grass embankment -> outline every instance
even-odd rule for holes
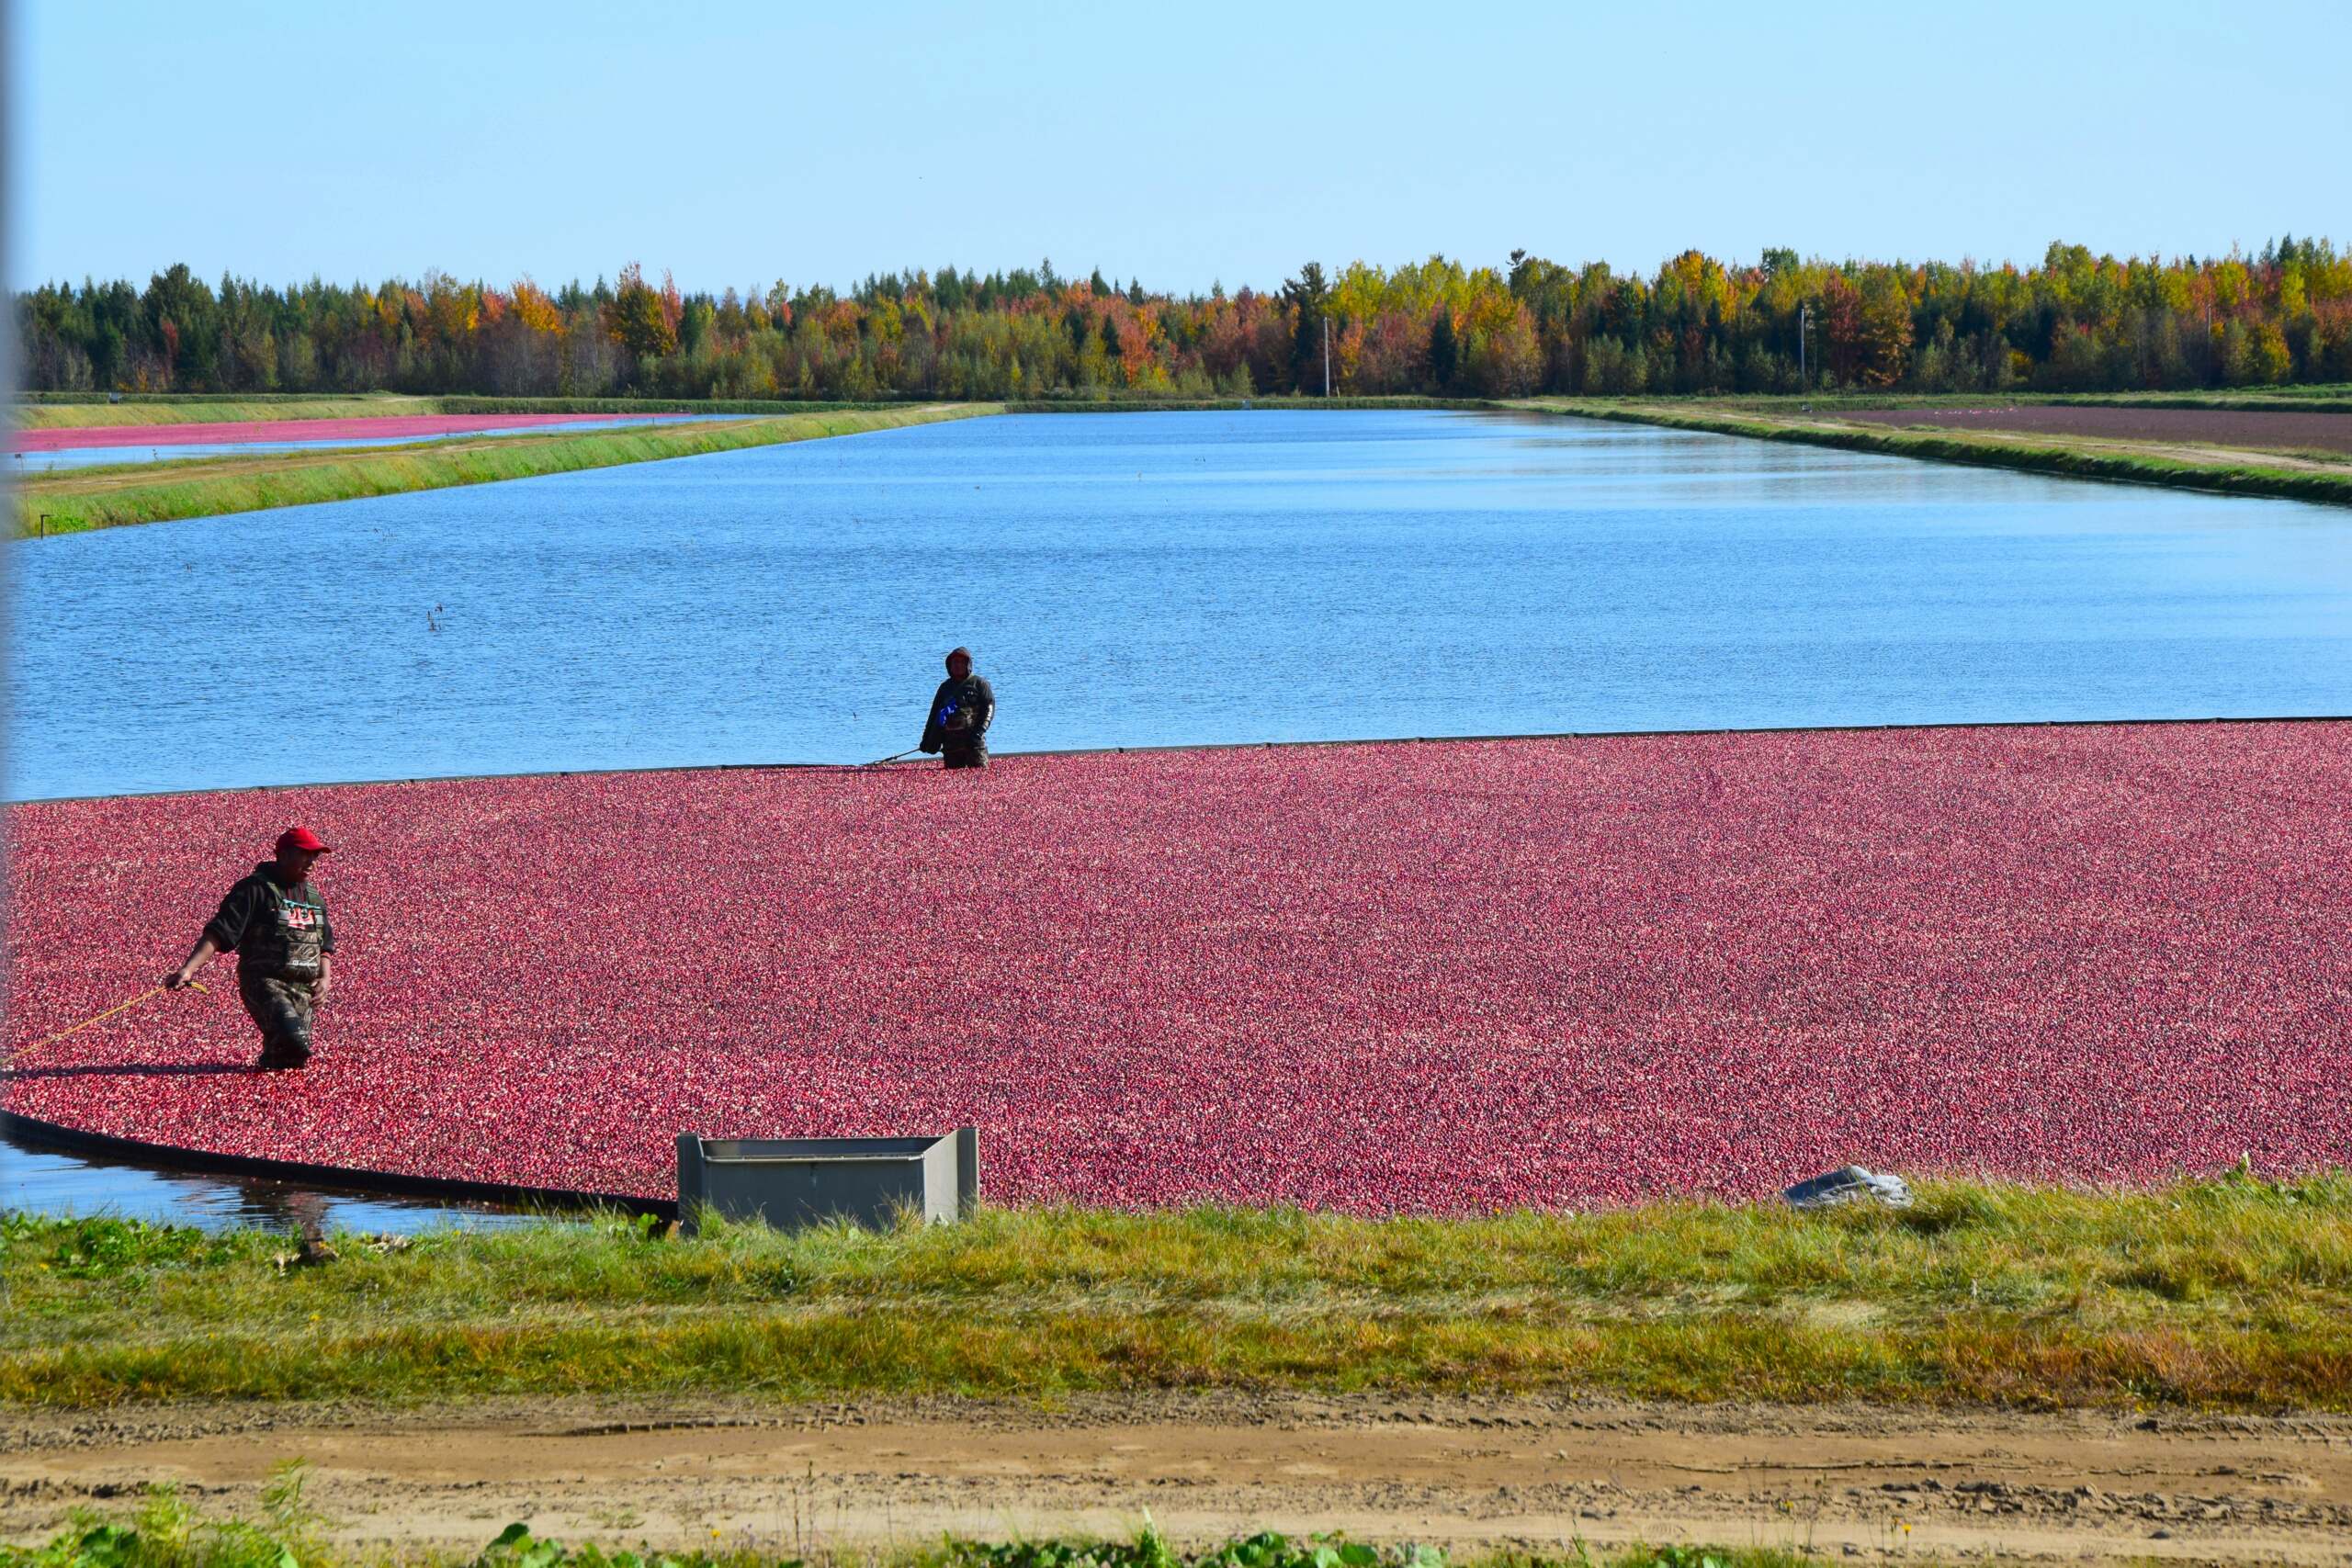
[[[2120,441],[1990,430],[1917,429],[1844,421],[1815,404],[1812,413],[1782,405],[1769,412],[1745,412],[1732,404],[1639,400],[1580,400],[1531,399],[1510,406],[1554,413],[2099,480],[2352,505],[2352,462],[2323,462],[2318,455],[2292,457],[2251,448],[2230,450],[2210,446],[2190,452],[2178,443]],[[1915,406],[1908,400],[1873,406]]]
[[[481,1568],[1797,1568],[1812,1560],[1801,1551],[1767,1548],[1645,1547],[1552,1557],[1518,1551],[1453,1557],[1430,1547],[1381,1547],[1325,1537],[1296,1540],[1269,1532],[1196,1551],[1178,1551],[1150,1527],[1129,1540],[1022,1539],[998,1544],[956,1537],[923,1546],[812,1551],[797,1557],[744,1543],[686,1552],[641,1552],[537,1539],[524,1523],[511,1524],[479,1553],[422,1552],[403,1554],[338,1548],[327,1536],[328,1522],[303,1501],[303,1468],[278,1471],[264,1492],[261,1517],[201,1516],[167,1486],[153,1489],[134,1515],[115,1521],[86,1513],[46,1545],[14,1549],[0,1543],[0,1568],[357,1568],[381,1564]]]
[[[534,477],[912,425],[993,412],[996,405],[966,404],[886,411],[815,413],[690,425],[454,439],[404,446],[207,458],[164,465],[114,465],[26,475],[15,485],[18,536],[190,518]]]
[[[1860,411],[1929,408],[1978,409],[1989,407],[2106,407],[2195,411],[2244,411],[2308,413],[2352,412],[2352,386],[2332,384],[2215,391],[2162,391],[2067,393],[2001,391],[1928,393],[1854,392],[1804,394],[1695,394],[1631,400],[1775,412]]]
[[[589,413],[636,414],[657,413],[713,414],[789,414],[854,411],[886,411],[947,403],[955,400],[901,397],[860,400],[751,399],[667,400],[646,398],[515,398],[450,394],[437,399],[435,412],[447,414]]]
[[[111,402],[102,394],[34,394],[18,403],[16,422],[25,429],[68,428],[454,414],[607,413],[778,414],[903,408],[934,400],[910,399],[858,401],[776,400],[691,400],[633,398],[550,398],[376,393],[339,395],[134,394]]]
[[[1111,396],[1016,400],[1002,404],[1004,412],[1021,413],[1226,412],[1283,410],[1338,411],[1420,410],[1478,411],[1508,407],[1492,400],[1418,396],[1333,397],[1282,395],[1266,397],[1180,400]]]
[[[424,1400],[521,1393],[755,1392],[797,1398],[866,1393],[1047,1397],[1072,1391],[1229,1387],[1308,1390],[1566,1391],[1655,1399],[2344,1410],[2352,1407],[2352,1176],[2281,1186],[2242,1178],[2122,1196],[1936,1182],[1909,1212],[1677,1204],[1584,1215],[1379,1221],[1285,1212],[991,1211],[961,1226],[876,1235],[840,1228],[791,1236],[732,1227],[693,1240],[647,1239],[627,1223],[431,1235],[395,1251],[346,1240],[338,1262],[280,1269],[286,1238],[260,1232],[214,1237],[112,1222],[6,1222],[0,1251],[0,1401],[74,1407],[186,1398]]]

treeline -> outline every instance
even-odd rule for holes
[[[389,390],[522,396],[712,398],[1045,398],[1109,394],[1202,398],[1325,390],[1347,396],[1797,391],[1854,389],[1962,391],[2185,389],[2352,380],[2352,253],[2290,236],[2250,256],[2119,259],[2053,243],[2039,266],[1826,262],[1779,249],[1742,265],[1688,251],[1646,278],[1513,253],[1509,269],[1467,266],[1442,256],[1389,270],[1358,262],[1331,276],[1312,263],[1277,290],[1183,296],[1036,269],[876,275],[845,296],[819,286],[687,294],[629,265],[614,281],[546,290],[527,279],[503,289],[435,274],[372,288],[312,282],[282,289],[227,276],[212,286],[177,265],[149,281],[47,285],[17,297],[27,387],[43,390],[285,392]]]

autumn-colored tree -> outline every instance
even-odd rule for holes
[[[1472,381],[1483,396],[1503,398],[1525,396],[1536,390],[1542,367],[1542,356],[1532,316],[1523,306],[1514,304],[1491,325],[1482,327],[1474,334],[1470,366]]]
[[[665,312],[662,298],[644,283],[639,265],[633,262],[623,267],[613,300],[604,312],[604,326],[609,337],[640,358],[654,357],[673,353],[677,345],[676,334]]]
[[[1902,379],[1908,364],[1914,334],[1909,304],[1900,281],[1889,271],[1874,271],[1865,277],[1859,302],[1859,377],[1863,385],[1880,388],[1892,387]]]
[[[665,269],[662,287],[658,295],[662,319],[673,336],[681,331],[684,312],[684,301],[669,270]]]
[[[511,295],[512,311],[516,321],[525,328],[534,333],[554,333],[562,330],[563,318],[554,301],[526,276],[515,284]]]
[[[1831,376],[1838,382],[1850,383],[1857,380],[1866,350],[1860,294],[1843,273],[1832,271],[1824,278],[1821,317],[1822,334]]]

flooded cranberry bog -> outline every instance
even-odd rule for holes
[[[2199,409],[2038,404],[1984,408],[1939,407],[1846,411],[1838,417],[1887,425],[1990,430],[2110,439],[2210,444],[2225,446],[2301,448],[2352,454],[2352,413],[2292,410]]]
[[[928,768],[703,770],[108,798],[14,807],[10,1112],[53,1127],[207,1154],[535,1188],[667,1197],[676,1134],[878,1136],[978,1125],[990,1201],[1139,1206],[1219,1202],[1442,1213],[1621,1203],[1682,1192],[1751,1198],[1837,1163],[2084,1183],[2144,1183],[2251,1159],[2264,1170],[2314,1169],[2352,1157],[2352,723],[2315,722],[1754,733],[1010,757],[978,776]],[[162,997],[49,1044],[45,1038],[141,991],[184,952],[220,894],[294,819],[338,845],[321,876],[342,946],[311,1070],[263,1077],[224,964],[211,995]]]
[[[572,426],[586,428],[635,422],[643,416],[612,413],[525,412],[502,414],[422,414],[309,419],[50,427],[11,431],[7,437],[8,450],[38,453],[94,448],[235,446],[344,440],[363,441]]]

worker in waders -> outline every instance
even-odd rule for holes
[[[993,716],[994,699],[989,682],[974,674],[970,650],[958,647],[945,657],[947,678],[936,690],[919,749],[926,754],[943,754],[946,768],[983,768],[987,765],[986,733]]]
[[[331,989],[334,939],[324,905],[308,880],[311,867],[330,847],[304,827],[288,828],[276,841],[274,860],[263,863],[231,888],[185,962],[162,981],[171,990],[190,983],[216,953],[237,952],[239,994],[264,1040],[257,1067],[265,1072],[300,1069],[311,1055],[313,1013]]]

